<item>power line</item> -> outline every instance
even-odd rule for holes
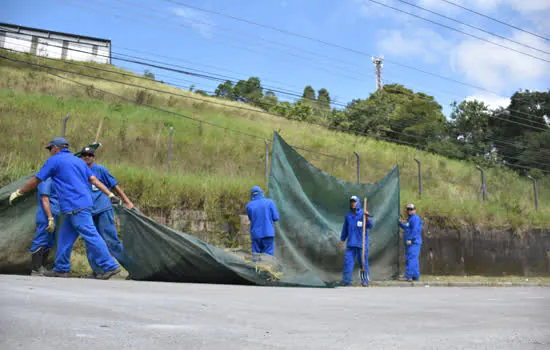
[[[401,144],[404,144],[422,149],[426,146],[416,143],[412,143],[397,139],[375,135],[351,131],[353,133],[372,137],[376,138],[380,138],[384,140]],[[405,135],[403,136],[424,140],[431,142],[435,141],[428,138],[404,133],[394,130],[389,130],[377,127],[373,127],[373,129],[387,133]],[[126,76],[133,77],[135,75],[113,71],[97,67],[95,67],[79,63],[65,61],[66,64],[77,65],[93,69]],[[187,98],[191,98],[216,104],[215,102],[206,100],[173,93],[170,94]],[[336,129],[346,132],[350,133],[350,130],[339,128]],[[140,76],[136,76],[140,79],[144,79],[150,81],[151,79]],[[123,84],[125,83],[108,79],[106,80]],[[154,90],[161,93],[166,93],[164,90]],[[261,111],[258,109],[252,109],[253,111],[257,112]],[[487,150],[477,149],[483,153]],[[131,61],[139,64],[143,63],[136,61]],[[134,87],[147,88],[138,85]],[[280,117],[279,115],[270,113],[269,114]],[[50,58],[46,58],[51,60],[58,61],[58,60]],[[349,106],[348,109],[356,109],[353,107]],[[76,73],[72,71],[66,71],[64,72]],[[429,102],[435,103],[434,99]],[[157,66],[162,69],[166,67]],[[99,78],[94,76],[89,76],[93,78]],[[251,110],[248,107],[244,109]],[[189,72],[185,72],[183,73],[189,74]],[[202,78],[204,75],[200,74]],[[314,123],[310,124],[319,125]],[[103,77],[98,79],[104,79]],[[389,125],[393,127],[393,124]],[[322,125],[320,125],[326,127],[328,126]],[[328,128],[332,128],[330,125]],[[242,107],[237,107],[242,109]]]
[[[0,56],[0,57],[11,61],[23,63],[25,64],[39,67],[52,69],[68,73],[87,77],[89,78],[103,80],[120,84],[157,92],[161,93],[168,94],[201,101],[209,103],[222,105],[225,107],[249,110],[259,113],[263,113],[281,117],[278,115],[255,109],[241,107],[218,103],[216,102],[184,95],[178,94],[163,90],[156,89],[134,84],[101,77],[88,75],[83,73],[71,71],[49,66],[43,65],[7,58],[4,56]],[[365,136],[382,139],[383,140],[411,146],[423,149],[425,146],[420,144],[408,142],[401,140],[358,132],[352,132],[353,133]],[[344,130],[334,127],[326,127],[330,129],[332,128],[340,131],[349,132],[349,130]],[[507,164],[512,167],[517,166],[514,164]],[[546,170],[535,168],[532,169],[537,169],[546,172]],[[188,119],[199,120],[194,118],[188,117]],[[104,91],[100,89],[96,89],[99,91]],[[414,136],[412,135],[403,134],[409,136]],[[214,123],[206,123],[210,125]],[[308,124],[317,125],[313,123]],[[426,138],[422,138],[424,139],[430,141]],[[234,132],[240,132],[239,130]]]
[[[231,39],[239,39],[243,36],[260,40],[269,43],[289,48],[293,51],[300,51],[312,55],[316,60],[320,57],[324,58],[328,60],[341,63],[347,66],[352,66],[361,67],[354,62],[345,61],[341,59],[324,55],[318,52],[311,51],[303,48],[295,46],[282,42],[265,38],[261,36],[253,35],[249,32],[234,30],[236,29],[216,25],[215,28],[221,29],[223,33],[228,32],[238,33],[239,37],[227,37]],[[166,14],[173,16],[178,16],[170,11],[163,11],[156,8],[146,7],[140,5],[140,8],[144,8],[150,11]],[[187,22],[209,25],[211,24],[208,22],[190,18],[185,18]],[[121,0],[114,0],[134,7],[137,5],[131,1]],[[171,23],[179,23],[177,22],[171,21]],[[88,0],[96,3],[94,0]],[[142,14],[134,12],[139,15],[143,15]]]
[[[147,61],[155,63],[154,64],[136,60],[144,60],[142,57],[123,54],[122,55],[130,58],[126,58],[112,57],[113,59],[146,66],[163,70],[167,70],[172,72],[194,76],[204,79],[222,82],[229,80],[238,80],[228,76],[218,75],[214,75],[208,72],[178,65],[170,64],[167,65],[178,68],[176,69],[159,65],[160,64],[168,64],[158,60],[144,59]],[[432,103],[436,103],[435,99],[404,91],[396,90],[386,86],[384,89],[387,91],[401,93],[417,97]],[[272,91],[285,95],[300,97],[301,94],[279,89],[273,88]],[[495,116],[495,118],[535,129],[539,131],[544,129],[537,128],[528,124],[519,123],[508,119]],[[519,111],[508,109],[508,111],[536,117],[537,119],[538,116]],[[331,102],[331,104],[347,108],[354,108],[342,103]],[[529,119],[516,116],[514,118],[526,120],[531,123],[538,123]],[[50,44],[51,43],[42,43],[46,45],[59,48],[63,48],[62,46]],[[70,48],[69,50],[77,52],[89,53],[86,51]],[[112,55],[103,55],[98,53],[96,56],[110,58]],[[16,33],[12,31],[0,30],[0,32]],[[32,36],[31,34],[18,33],[19,35]],[[114,50],[112,53],[117,54]]]
[[[229,18],[233,20],[268,29],[288,35],[304,39],[328,46],[344,50],[356,54],[369,57],[376,56],[374,55],[354,49],[346,47],[342,45],[329,42],[316,38],[289,31],[260,23],[226,14],[215,11],[202,8],[179,1],[171,0],[164,0],[164,1],[176,4],[185,7],[191,8],[200,11],[217,15],[221,17]],[[498,93],[482,87],[461,81],[445,76],[391,60],[385,58],[384,61],[386,62],[425,74],[466,86],[483,91],[488,92],[496,96],[503,97]]]
[[[179,116],[184,118],[209,125],[240,134],[263,140],[263,137],[238,130],[222,126],[199,119],[187,116],[186,115],[161,108],[147,104],[142,104],[139,106],[142,106]],[[46,71],[46,73],[61,79],[69,81],[73,83],[87,88],[91,87],[98,91],[114,96],[122,100],[135,104],[135,101],[125,97],[106,90],[96,88],[90,85],[50,72]],[[335,159],[346,161],[347,159],[333,155],[311,150],[301,147],[291,145],[293,148],[298,149],[312,153]],[[462,187],[469,185],[470,186],[478,186],[470,183],[459,183],[448,180],[450,179],[445,179],[428,176],[425,179],[439,181],[456,185]],[[41,67],[47,67],[45,66],[28,62],[11,59],[0,55],[0,58],[29,65]],[[370,165],[369,167],[375,168],[380,170],[389,171],[386,169],[382,168]],[[71,74],[84,75],[79,73],[73,73]],[[523,166],[518,167],[532,169]],[[48,67],[59,70],[61,70],[53,67]],[[544,172],[547,171],[539,169]]]
[[[416,18],[418,18],[431,23],[445,28],[477,39],[481,41],[489,43],[502,48],[507,49],[526,56],[548,63],[550,63],[550,61],[530,54],[492,41],[483,38],[463,31],[459,29],[443,24],[415,14],[377,1],[375,0],[367,0],[384,7],[389,8],[402,13],[407,14]]]
[[[482,90],[488,91],[498,96],[501,96],[496,93],[489,90],[484,89]],[[353,79],[354,80],[358,80],[358,79],[346,76],[345,74],[344,77]],[[69,3],[69,4],[82,7],[81,5]],[[529,114],[517,111],[515,112],[519,113],[529,115]],[[522,118],[515,116],[513,117],[517,118],[522,119]],[[533,123],[533,121],[532,120],[528,120],[529,122]],[[340,104],[340,106],[345,107],[345,105]],[[115,16],[120,17],[119,15],[114,14]],[[144,22],[142,22],[148,24],[150,23]],[[332,104],[335,104],[335,102],[332,102]],[[428,72],[427,74],[432,74]],[[269,86],[265,85],[263,85],[267,87]],[[234,46],[236,45],[232,45],[230,46]],[[296,57],[300,57],[302,56],[298,56]],[[322,68],[325,70],[327,69]],[[252,51],[255,52],[257,51]],[[167,1],[169,0],[165,0]],[[61,2],[63,2],[62,0]],[[95,10],[94,8],[93,10]],[[528,119],[524,119],[526,120]]]
[[[550,42],[550,38],[545,37],[541,35],[534,33],[513,25],[509,23],[502,21],[484,14],[465,7],[459,4],[446,0],[440,0],[451,5],[462,9],[467,11],[478,15],[496,22],[523,32],[537,37]]]
[[[180,23],[177,23],[178,28],[172,28],[133,18],[119,15],[120,14],[98,9],[91,7],[63,0],[55,0],[55,1],[101,13],[107,14],[134,22],[141,23],[167,30],[188,34],[188,33],[181,31],[182,28],[191,30],[190,34],[197,36],[200,36],[196,31],[191,28]],[[294,52],[284,51],[279,50],[283,59],[286,59],[290,56],[308,61],[309,65],[316,65],[319,69],[332,74],[337,74],[342,77],[352,80],[360,81],[356,76],[357,72],[348,71],[350,72],[341,71],[336,73],[335,71],[329,69],[324,65],[307,57],[302,56]],[[236,48],[264,56],[271,56],[264,52],[255,50],[248,47],[237,45],[234,42],[240,39],[239,38],[225,35],[220,35],[232,40],[230,43],[212,39],[208,39],[212,42]],[[160,19],[156,16],[157,20],[162,20],[162,22],[170,22],[175,23],[172,21],[168,21],[164,18]],[[153,16],[141,14],[139,15],[149,18]],[[108,6],[106,7],[117,8],[112,6]],[[348,75],[348,73],[354,74],[356,75]]]
[[[499,38],[508,41],[525,47],[531,49],[538,51],[545,54],[550,54],[550,52],[545,51],[531,46],[514,40],[495,33],[491,32],[479,27],[475,26],[469,24],[448,16],[439,13],[425,8],[421,6],[415,4],[404,0],[397,0],[397,1],[430,13],[454,22],[485,33]]]
[[[373,127],[373,129],[387,133],[405,135],[403,136],[410,137],[425,140],[431,142],[435,141],[427,138],[408,134],[393,130],[388,130],[383,128],[377,127]],[[77,63],[73,62],[65,62],[68,64],[84,66],[85,67],[117,74],[118,74],[134,77],[131,75],[119,72],[115,72],[110,70],[106,70],[98,67],[94,67],[87,65]],[[402,140],[395,139],[386,137],[385,139],[391,142],[397,142],[395,143],[405,144],[422,149],[426,146],[415,143],[409,143]],[[367,135],[373,137],[379,137],[374,135],[362,133],[360,134]],[[346,132],[350,132],[351,130],[339,129]],[[484,150],[479,150],[483,153],[487,152]],[[141,62],[131,61],[136,63],[141,64]],[[165,69],[165,67],[157,66],[162,69]],[[428,100],[431,102],[436,102],[432,100]],[[355,109],[350,106],[349,109]],[[202,74],[201,77],[205,77]],[[145,78],[140,76],[139,78]],[[258,111],[256,108],[254,111]],[[189,73],[188,71],[184,73]],[[177,84],[173,84],[177,86]],[[149,80],[148,78],[145,79]]]

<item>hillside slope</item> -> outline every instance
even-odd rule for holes
[[[404,146],[378,141],[372,138],[332,131],[322,127],[293,121],[263,113],[253,107],[202,96],[138,77],[134,74],[109,66],[92,64],[88,67],[1,51],[4,56],[169,92],[173,95],[58,71],[54,73],[95,87],[77,85],[23,64],[0,59],[0,169],[0,183],[5,183],[36,170],[48,156],[42,146],[51,138],[60,134],[63,116],[70,114],[67,130],[67,137],[75,150],[94,140],[99,120],[104,119],[100,141],[104,144],[98,153],[98,162],[108,166],[137,204],[145,210],[167,210],[175,206],[193,209],[203,209],[212,214],[228,217],[243,212],[250,186],[264,185],[264,138],[270,140],[275,129],[292,145],[339,157],[333,158],[306,151],[298,150],[316,166],[330,174],[349,181],[356,181],[356,162],[353,151],[357,150],[361,156],[361,182],[377,182],[398,162],[401,169],[401,202],[415,202],[423,216],[442,225],[473,225],[499,227],[550,227],[550,183],[547,178],[539,181],[540,212],[534,211],[532,183],[508,170],[489,168],[486,172],[489,201],[483,204],[480,197],[480,174],[473,164],[451,160]],[[158,106],[205,122],[201,123],[180,116],[123,101],[98,89],[113,92],[139,103]],[[170,126],[175,128],[170,176],[166,176],[167,141]],[[424,191],[421,200],[417,193],[417,167],[414,157],[421,160],[424,173]],[[123,72],[126,76],[95,70],[93,66]],[[254,137],[206,124],[210,123],[260,137]]]

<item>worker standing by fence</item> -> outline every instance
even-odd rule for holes
[[[399,224],[404,230],[404,234],[403,236],[405,245],[406,257],[406,269],[404,277],[407,281],[418,280],[420,279],[420,269],[419,258],[422,242],[422,221],[416,212],[416,208],[414,204],[408,204],[406,207],[408,218],[407,222],[400,221]]]

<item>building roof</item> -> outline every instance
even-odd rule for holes
[[[73,38],[81,39],[99,41],[111,44],[111,40],[106,39],[102,38],[93,37],[61,32],[54,31],[31,27],[17,25],[0,22],[0,27],[10,27],[16,29],[18,32],[22,30],[27,30],[44,33],[50,35],[52,34],[57,35],[75,37]]]

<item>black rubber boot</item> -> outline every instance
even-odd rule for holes
[[[43,264],[44,249],[40,247],[36,251],[31,254],[32,266],[31,276],[44,276],[44,273],[46,270]]]
[[[50,250],[51,249],[47,248],[43,250],[43,255],[42,266],[46,266],[48,261]]]

